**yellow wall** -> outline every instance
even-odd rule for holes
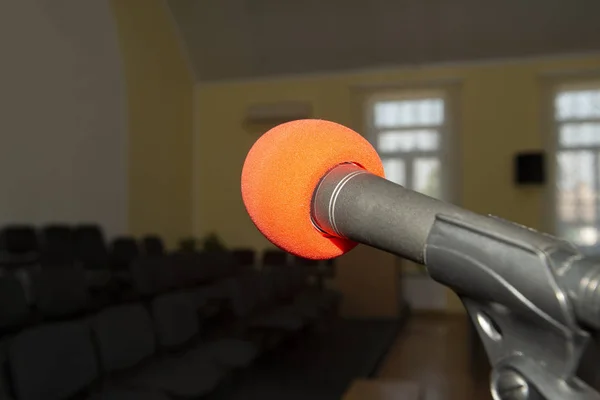
[[[191,201],[192,161],[193,80],[169,14],[162,0],[112,0],[112,6],[117,25],[128,97],[129,161],[129,226],[132,234],[140,235],[151,232],[160,233],[171,246],[183,236],[191,234],[192,228],[192,205]]]
[[[363,73],[211,84],[196,87],[195,117],[198,121],[195,135],[197,156],[194,167],[197,175],[194,188],[196,197],[194,226],[197,236],[212,230],[218,232],[229,246],[252,246],[260,249],[269,245],[254,227],[245,212],[239,190],[241,168],[247,151],[262,132],[260,127],[249,128],[242,123],[246,108],[253,103],[292,100],[310,101],[314,108],[314,117],[329,119],[360,129],[355,104],[356,95],[362,85],[417,85],[440,81],[459,81],[459,98],[458,138],[461,152],[460,197],[462,206],[480,213],[492,213],[537,228],[543,227],[543,213],[544,191],[538,188],[525,189],[515,187],[512,181],[512,156],[520,150],[540,149],[544,146],[541,111],[542,105],[542,78],[546,73],[600,68],[600,56],[578,58],[528,61],[492,64],[472,64],[367,72]],[[366,268],[352,276],[338,279],[358,280],[370,273]],[[450,309],[455,310],[460,308],[454,296],[450,296]]]

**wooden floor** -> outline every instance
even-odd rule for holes
[[[403,380],[419,382],[426,391],[426,400],[490,400],[488,379],[489,371],[484,364],[472,364],[469,329],[466,317],[460,316],[447,317],[441,316],[421,316],[417,315],[411,317],[395,342],[378,373],[379,379],[390,380]]]

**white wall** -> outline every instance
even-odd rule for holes
[[[109,2],[105,0],[90,1],[70,0],[19,0],[0,2],[0,226],[12,222],[27,222],[39,224],[56,221],[74,222],[93,221],[101,223],[109,235],[125,232],[127,228],[127,143],[125,96],[117,37]]]

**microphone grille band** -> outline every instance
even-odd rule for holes
[[[335,216],[335,208],[337,200],[341,191],[346,184],[353,178],[359,175],[367,173],[367,171],[363,170],[359,170],[350,173],[340,180],[334,189],[329,203],[328,212],[328,216],[331,227],[336,235],[339,237],[343,237],[338,228],[336,223]]]

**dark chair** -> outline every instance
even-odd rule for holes
[[[13,275],[0,276],[0,333],[4,333],[21,327],[27,320],[30,316],[30,309],[27,301],[26,294],[19,280]]]
[[[236,261],[238,265],[245,267],[251,267],[255,266],[256,260],[256,254],[255,250],[246,248],[240,249],[235,249],[231,252]]]
[[[75,228],[74,233],[75,256],[77,260],[83,265],[86,270],[108,270],[109,264],[109,256],[104,236],[100,227],[96,225],[81,225]]]
[[[288,253],[281,250],[275,249],[267,250],[263,253],[262,262],[262,266],[280,266],[288,264]]]
[[[163,242],[159,235],[148,235],[143,237],[141,243],[141,252],[148,256],[161,256],[165,254],[165,247]]]
[[[109,304],[114,301],[114,291],[110,287],[112,276],[109,263],[109,255],[102,230],[98,225],[80,225],[75,228],[74,233],[74,246],[75,260],[77,264],[82,266],[85,272],[86,282],[92,293],[93,301],[94,304],[102,305]],[[117,287],[117,293],[119,288]]]
[[[127,271],[130,267],[133,261],[140,256],[140,251],[137,242],[133,237],[121,236],[113,240],[110,250],[110,265],[113,270],[120,271]]]
[[[90,305],[89,293],[88,292],[85,272],[80,265],[67,264],[69,265],[58,266],[42,269],[33,276],[33,284],[35,296],[35,304],[38,312],[45,318],[65,318],[85,313]]]
[[[16,267],[24,265],[37,263],[39,260],[39,243],[36,231],[33,226],[25,225],[11,225],[5,227],[0,233],[0,252],[2,256],[0,261],[3,266],[8,267]]]
[[[227,376],[228,372],[210,358],[209,354],[196,355],[187,353],[155,358],[157,339],[154,332],[156,325],[147,309],[139,302],[105,309],[95,316],[91,322],[93,334],[98,345],[100,364],[107,374],[120,375],[115,381],[119,386],[152,392],[164,393],[175,398],[199,398],[212,392]],[[166,318],[173,317],[166,314]],[[151,397],[138,397],[146,399]]]
[[[67,225],[49,225],[41,229],[40,241],[41,247],[41,262],[43,266],[59,266],[69,264],[73,264],[75,260],[75,254],[74,233],[72,228]]]

